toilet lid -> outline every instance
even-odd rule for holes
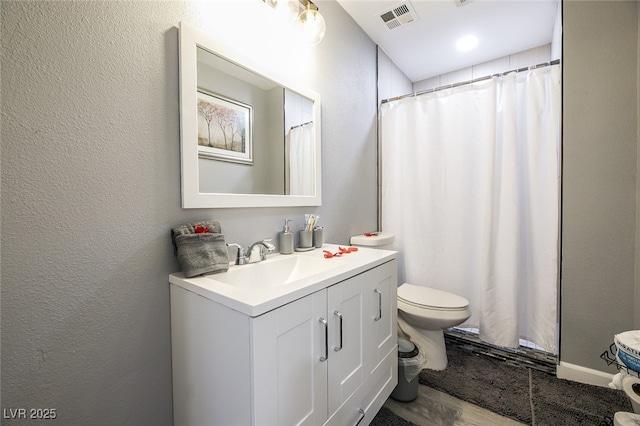
[[[447,292],[427,287],[405,283],[398,288],[397,293],[398,298],[405,303],[418,307],[422,307],[434,309],[455,310],[462,310],[468,308],[469,304],[468,300],[463,297]]]
[[[395,236],[394,234],[385,232],[371,232],[364,234],[350,237],[350,244],[357,246],[363,246],[380,247],[384,245],[392,244],[394,242]]]

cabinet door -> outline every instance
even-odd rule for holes
[[[332,319],[330,330],[331,339],[335,339],[330,345],[340,347],[338,330],[340,318],[335,314],[336,310],[341,313],[343,324],[343,335],[342,350],[330,352],[329,373],[329,425],[339,425],[356,424],[363,416],[370,421],[397,383],[396,322],[396,296],[397,292],[396,263],[391,261],[328,288],[328,316]]]
[[[254,319],[252,324],[254,389],[252,400],[254,413],[253,425],[321,425],[327,420],[327,361],[321,361],[325,356],[325,344],[328,332],[326,321],[326,291],[322,290],[281,307]]]
[[[365,359],[366,372],[368,376],[397,344],[397,270],[396,261],[393,260],[362,274],[365,306],[364,325],[363,323],[364,335]]]
[[[328,307],[327,314],[330,319],[329,336],[330,334],[328,387],[329,397],[328,406],[330,415],[336,411],[361,385],[364,379],[363,362],[363,337],[362,330],[363,304],[362,281],[357,276],[328,288]]]

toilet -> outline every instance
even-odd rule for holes
[[[444,337],[444,330],[461,324],[471,316],[468,300],[463,297],[444,291],[409,283],[404,283],[398,287],[397,294],[398,319],[397,323],[399,337],[407,338],[418,346],[420,350],[425,353],[426,361],[424,368],[435,370],[444,370],[447,365],[447,358]],[[390,233],[376,232],[351,237],[350,243],[354,246],[364,246],[379,249],[392,249],[394,235]]]
[[[419,285],[404,283],[398,287],[397,301],[398,309],[398,325],[399,333],[407,337],[425,352],[426,358],[425,368],[436,370],[444,370],[447,365],[447,358],[444,337],[444,330],[461,324],[471,316],[468,300],[460,296],[447,292]]]

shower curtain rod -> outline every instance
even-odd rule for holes
[[[500,77],[515,72],[519,72],[536,69],[559,64],[561,60],[557,59],[552,61],[508,71],[502,73],[498,73],[474,79],[433,88],[400,96],[387,99],[381,101],[381,104],[406,98],[418,96],[442,90],[466,85],[490,79],[493,77]]]
[[[305,123],[304,123],[294,126],[290,127],[290,130],[293,129],[304,126],[310,124],[314,123],[312,122],[314,121],[309,121]]]

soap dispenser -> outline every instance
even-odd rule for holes
[[[289,228],[289,223],[291,220],[285,218],[283,231],[280,233],[279,240],[279,248],[281,254],[292,254],[294,249],[294,238],[293,234]]]

